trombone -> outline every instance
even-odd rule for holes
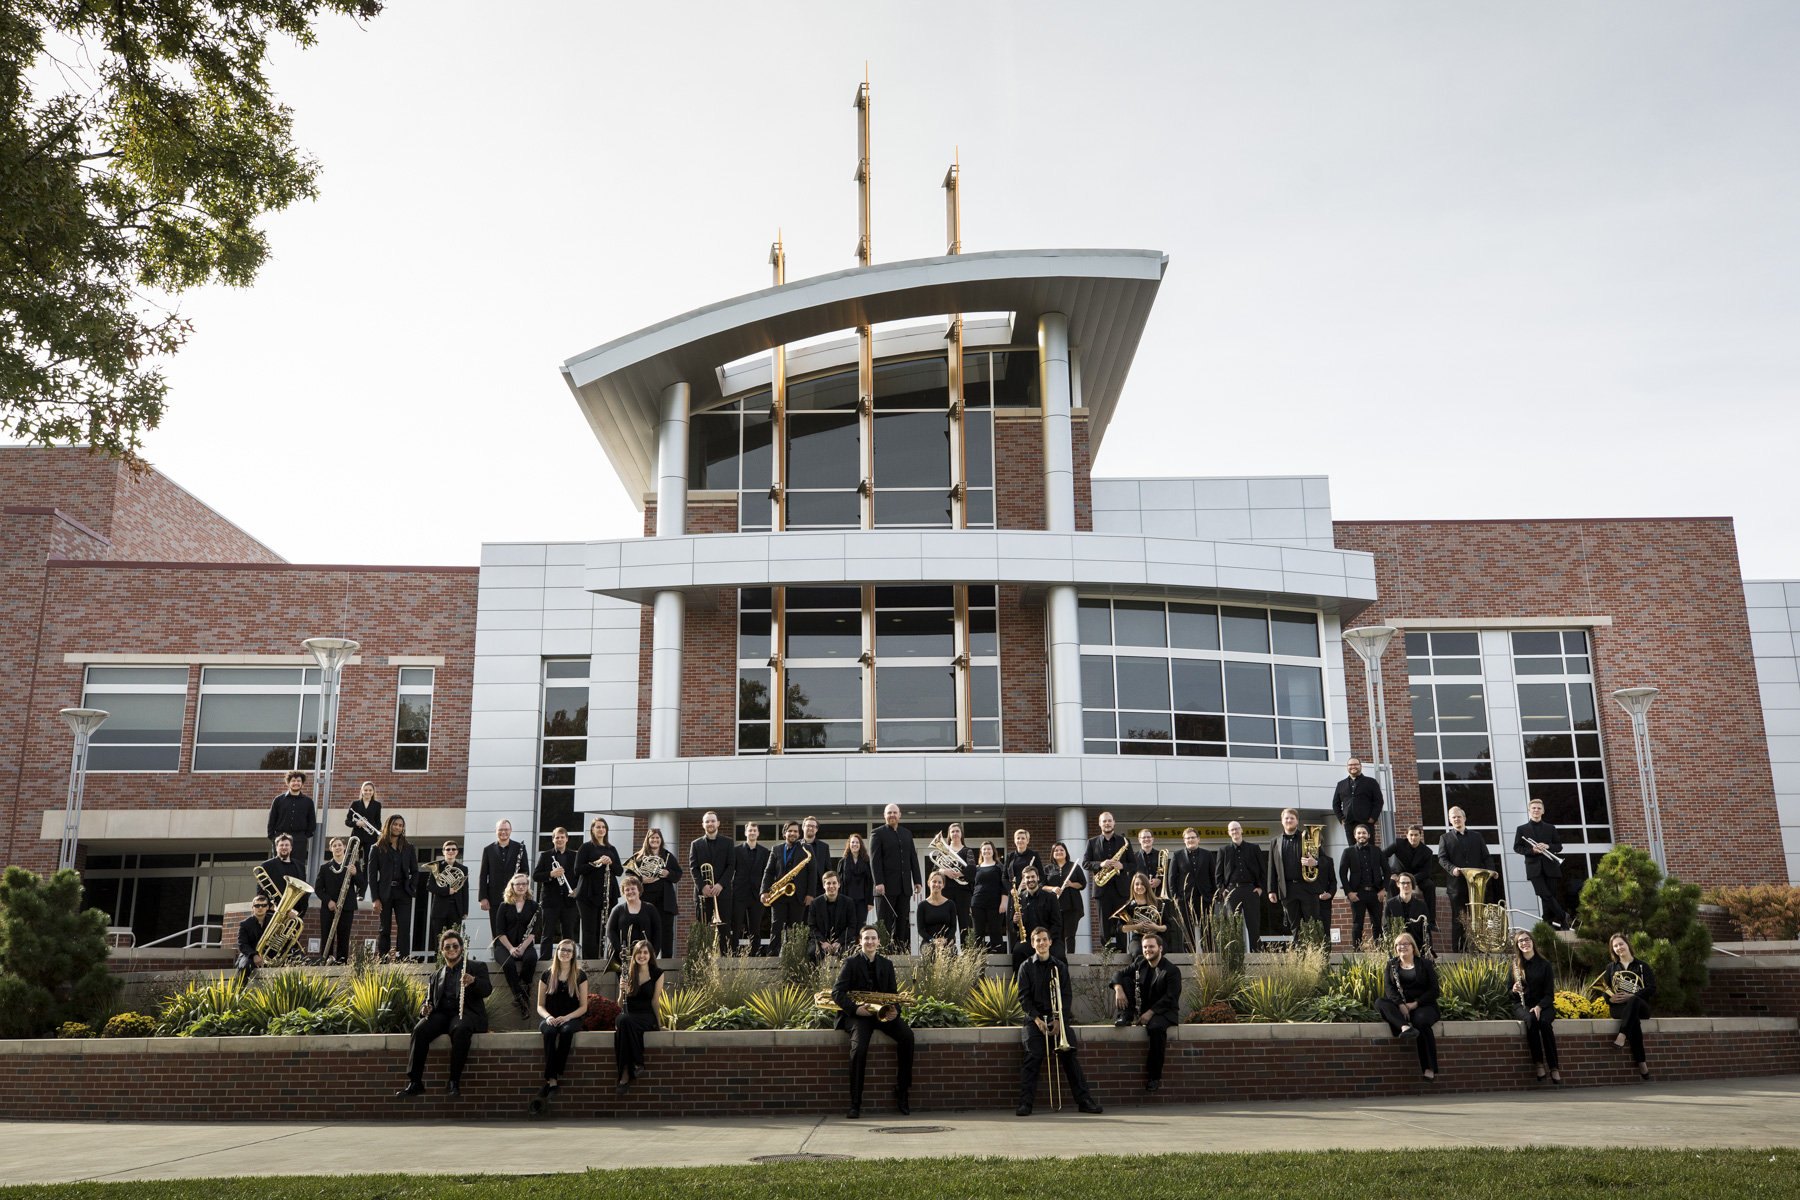
[[[1067,1038],[1064,1014],[1060,991],[1061,976],[1059,971],[1052,967],[1050,983],[1051,1021],[1057,1027],[1054,1042],[1049,1029],[1045,1030],[1047,1067],[1049,1074],[1049,1089],[1054,1111],[1060,1111],[1061,1099],[1057,1085],[1057,1073],[1059,1066],[1057,1054],[1072,1048]]]

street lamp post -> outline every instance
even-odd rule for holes
[[[1382,674],[1382,656],[1398,630],[1388,626],[1370,626],[1343,631],[1342,638],[1358,655],[1365,667],[1365,685],[1371,725],[1371,753],[1376,759],[1376,774],[1383,788],[1382,828],[1383,845],[1391,845],[1395,839],[1394,809],[1396,802],[1389,753],[1384,684]]]
[[[66,802],[64,827],[59,856],[58,869],[72,869],[75,864],[86,769],[91,736],[110,715],[108,711],[95,709],[65,708],[59,714],[74,734],[75,740]]]
[[[306,878],[316,878],[321,867],[329,817],[329,797],[337,731],[336,712],[342,668],[360,648],[360,642],[343,638],[316,637],[307,639],[301,644],[317,659],[321,671],[319,713],[315,747],[316,801],[319,807],[318,833],[310,842]]]
[[[1620,689],[1611,693],[1612,697],[1630,716],[1639,777],[1649,851],[1660,869],[1667,875],[1667,865],[1655,779],[1653,754],[1648,733],[1647,715],[1652,702],[1659,693],[1659,689],[1648,686]]]

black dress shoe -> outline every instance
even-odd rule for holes
[[[1149,1080],[1145,1086],[1146,1093],[1154,1093],[1158,1091],[1161,1085],[1160,1080]]]
[[[615,1089],[615,1095],[621,1097],[626,1095],[630,1085],[628,1081],[616,1084]]]
[[[847,1119],[856,1120],[861,1118],[861,1111],[860,1106],[851,1106],[848,1110],[846,1115]]]
[[[1131,1024],[1131,1021],[1125,1016],[1121,1015],[1114,1020],[1114,1028],[1122,1028]]]
[[[423,1095],[425,1090],[421,1083],[414,1081],[409,1081],[408,1085],[395,1093],[396,1098],[415,1098]]]
[[[1033,1105],[1029,1103],[1021,1103],[1016,1111],[1016,1116],[1024,1117],[1032,1115],[1033,1109]]]
[[[907,1092],[896,1087],[892,1093],[895,1100],[898,1112],[902,1115],[910,1115],[911,1111]]]
[[[1104,1112],[1103,1107],[1096,1102],[1090,1099],[1084,1099],[1078,1103],[1078,1110],[1083,1113],[1094,1114],[1100,1114]]]
[[[454,1081],[449,1081],[446,1086],[446,1094],[449,1099],[461,1099],[461,1094],[458,1082]]]

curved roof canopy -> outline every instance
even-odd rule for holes
[[[669,384],[685,381],[693,388],[696,409],[718,398],[715,367],[789,343],[857,326],[964,312],[1014,312],[1019,329],[1034,328],[1041,313],[1060,312],[1068,317],[1070,344],[1080,350],[1081,400],[1090,412],[1092,446],[1097,450],[1126,378],[1168,261],[1161,252],[1148,250],[1044,249],[990,252],[885,263],[801,280],[700,308],[579,354],[563,364],[562,372],[607,455],[636,503],[653,487],[658,397]]]

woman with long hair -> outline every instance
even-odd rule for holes
[[[1067,844],[1058,840],[1051,846],[1051,862],[1044,867],[1043,886],[1058,898],[1065,955],[1075,952],[1077,933],[1085,904],[1086,874],[1080,864],[1072,860]]]
[[[344,825],[357,840],[356,865],[358,869],[354,887],[360,898],[366,894],[368,883],[367,860],[373,846],[380,839],[383,828],[382,805],[375,782],[365,780],[360,787],[358,798],[350,803],[344,817]]]
[[[405,837],[405,819],[399,815],[390,815],[386,820],[383,835],[370,855],[369,875],[373,911],[378,922],[377,955],[386,958],[390,950],[390,932],[397,928],[394,944],[399,959],[410,957],[412,929],[411,902],[417,891],[417,856]]]
[[[997,858],[995,843],[990,840],[981,843],[975,872],[971,905],[973,926],[978,939],[986,944],[988,954],[1005,953],[1006,932],[1004,918],[1008,905],[1008,893],[1003,877],[1003,868]]]
[[[1390,958],[1384,971],[1384,992],[1375,1005],[1396,1039],[1416,1040],[1422,1076],[1427,1082],[1435,1082],[1438,1066],[1433,1026],[1441,1019],[1436,1004],[1439,994],[1438,976],[1434,964],[1420,955],[1417,942],[1412,934],[1403,932],[1396,938],[1394,956]]]
[[[1515,961],[1513,992],[1515,996],[1515,1017],[1522,1023],[1528,1048],[1540,1082],[1548,1077],[1556,1086],[1562,1083],[1553,1025],[1556,1018],[1554,970],[1548,960],[1537,954],[1531,933],[1521,930],[1514,933]]]
[[[609,841],[609,824],[597,815],[589,824],[587,835],[577,852],[577,874],[579,885],[577,897],[581,926],[581,958],[586,961],[596,961],[602,957],[602,945],[605,923],[620,895],[622,855]]]
[[[517,873],[508,882],[501,905],[491,918],[495,929],[494,960],[501,965],[521,1018],[528,1017],[529,1011],[526,992],[527,981],[535,979],[538,956],[534,927],[539,907],[530,894],[531,886],[529,875]]]
[[[683,872],[675,856],[667,851],[662,830],[650,827],[646,832],[638,856],[641,864],[653,858],[661,859],[663,873],[655,878],[642,878],[642,901],[662,913],[662,923],[659,951],[661,957],[672,957],[675,938],[679,891],[675,885],[682,877]]]
[[[1629,1046],[1641,1077],[1645,1082],[1650,1079],[1641,1021],[1651,1015],[1649,1000],[1655,996],[1657,988],[1654,972],[1648,963],[1635,958],[1629,941],[1623,933],[1615,932],[1608,941],[1611,958],[1601,976],[1601,987],[1607,998],[1612,1017],[1621,1023],[1614,1044],[1616,1048],[1624,1049]]]
[[[657,1002],[662,992],[664,971],[656,963],[654,949],[647,940],[639,940],[632,945],[626,973],[621,981],[623,1008],[615,1022],[614,1048],[618,1077],[615,1094],[623,1096],[631,1083],[645,1074],[644,1035],[658,1028]]]
[[[574,1036],[582,1028],[589,1001],[588,979],[577,961],[577,946],[573,938],[565,938],[555,944],[549,967],[538,981],[536,995],[544,1053],[544,1082],[533,1105],[534,1111],[541,1111],[544,1102],[556,1095],[571,1052]]]
[[[957,915],[955,905],[944,893],[946,878],[940,871],[933,870],[928,877],[928,893],[917,905],[916,923],[921,949],[935,941],[954,950],[958,943]]]
[[[870,860],[861,835],[853,832],[847,839],[844,853],[837,868],[840,881],[840,895],[850,901],[855,915],[855,929],[867,923],[869,905],[873,897],[873,882]]]
[[[1434,957],[1429,937],[1430,916],[1425,901],[1416,889],[1416,881],[1410,873],[1401,873],[1396,878],[1398,894],[1387,900],[1384,907],[1384,931],[1398,921],[1406,932],[1411,932],[1428,957]]]
[[[1125,930],[1131,935],[1127,946],[1132,955],[1142,954],[1142,935],[1146,932],[1154,932],[1167,938],[1167,917],[1163,914],[1161,902],[1151,887],[1149,875],[1140,872],[1133,874],[1130,884],[1127,910],[1122,915]],[[1154,913],[1153,919],[1142,919],[1140,909]]]

